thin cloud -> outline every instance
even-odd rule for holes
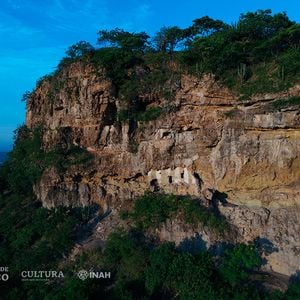
[[[63,1],[55,0],[55,5],[51,6],[47,11],[48,22],[51,26],[52,30],[62,30],[75,33],[85,33],[90,32],[92,25],[98,24],[100,19],[103,22],[107,22],[109,13],[106,1],[94,1],[92,0],[84,2],[74,1]]]

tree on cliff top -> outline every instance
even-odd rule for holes
[[[184,34],[184,30],[180,29],[177,25],[172,27],[162,27],[159,32],[158,31],[153,39],[156,49],[160,52],[166,52],[173,53],[176,47],[181,40],[185,37]]]
[[[215,20],[207,16],[203,16],[205,17],[198,18],[194,20],[193,21],[193,25],[186,30],[190,31],[190,35],[195,36],[208,36],[214,33],[222,30],[228,27],[229,26],[222,21],[220,20]]]
[[[268,38],[272,36],[276,33],[291,26],[296,23],[289,20],[288,16],[284,13],[279,13],[272,15],[272,11],[270,9],[266,10],[259,10],[255,12],[249,12],[245,14],[241,14],[238,24],[238,28],[241,35],[250,39],[255,40]]]
[[[80,57],[84,55],[92,52],[95,50],[93,46],[88,42],[84,41],[81,41],[71,46],[67,49],[66,53],[69,58],[74,59]]]
[[[131,33],[117,28],[109,31],[105,30],[100,30],[98,33],[98,42],[100,45],[104,45],[106,47],[111,47],[122,48],[123,50],[130,51],[134,51],[143,52],[146,48],[149,37],[145,32],[135,33]]]

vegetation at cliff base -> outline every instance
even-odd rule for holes
[[[212,209],[209,209],[200,204],[198,200],[186,197],[157,193],[146,192],[143,196],[137,199],[134,203],[132,211],[127,212],[123,212],[123,217],[128,219],[138,228],[144,230],[150,228],[154,229],[158,227],[168,220],[173,220],[176,218],[184,223],[196,226],[205,226],[219,233],[224,233],[229,227],[225,220],[221,216],[217,216]]]
[[[0,265],[8,267],[9,271],[9,280],[6,282],[0,282],[0,291],[1,299],[49,299],[46,292],[39,295],[35,292],[40,288],[43,289],[45,282],[32,283],[32,282],[21,281],[21,271],[28,271],[59,270],[58,264],[67,257],[74,245],[75,241],[74,234],[79,227],[84,225],[87,221],[84,208],[65,208],[59,207],[49,210],[41,207],[41,205],[30,192],[31,187],[28,187],[28,195],[12,193],[8,195],[0,195]]]
[[[227,245],[227,250],[217,256],[210,251],[200,250],[194,253],[176,247],[174,243],[166,242],[155,244],[139,231],[132,231],[118,230],[111,233],[107,241],[104,251],[98,250],[92,250],[85,253],[67,266],[67,272],[72,269],[87,270],[92,267],[101,270],[109,270],[112,278],[104,280],[89,279],[82,281],[68,273],[70,277],[66,280],[45,285],[40,289],[31,291],[33,296],[42,298],[46,296],[55,299],[65,299],[70,296],[74,299],[98,299],[101,295],[101,299],[209,299],[213,300],[222,299],[274,299],[296,300],[300,292],[299,285],[293,284],[284,294],[278,291],[268,292],[262,285],[262,281],[255,278],[262,261],[258,252],[252,244]]]

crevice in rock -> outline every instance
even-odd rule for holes
[[[246,126],[245,131],[256,131],[260,132],[269,131],[278,131],[282,130],[287,131],[291,130],[292,131],[300,131],[300,127],[299,126],[295,127],[287,126],[276,126],[272,127],[264,127],[266,128],[260,127],[247,127]]]
[[[200,190],[202,189],[203,181],[200,176],[197,172],[194,172],[193,175],[196,181],[196,183]],[[184,173],[181,173],[181,178],[184,178]]]
[[[143,176],[142,173],[138,173],[133,176],[128,178],[124,178],[124,183],[129,182],[129,181],[138,179],[138,178]]]

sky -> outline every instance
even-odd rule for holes
[[[31,91],[40,77],[53,71],[69,46],[79,41],[84,40],[96,45],[97,33],[100,29],[112,29],[117,27],[129,31],[137,32],[144,31],[152,35],[162,27],[176,25],[183,28],[189,26],[193,19],[208,15],[213,18],[222,20],[228,23],[236,22],[240,13],[260,9],[270,9],[274,12],[286,11],[291,19],[300,22],[300,0],[191,0],[187,1],[177,0],[126,0],[0,0],[0,7],[0,147],[0,152],[10,150],[13,143],[13,131],[25,122],[25,104],[21,102],[22,95],[27,90]]]

